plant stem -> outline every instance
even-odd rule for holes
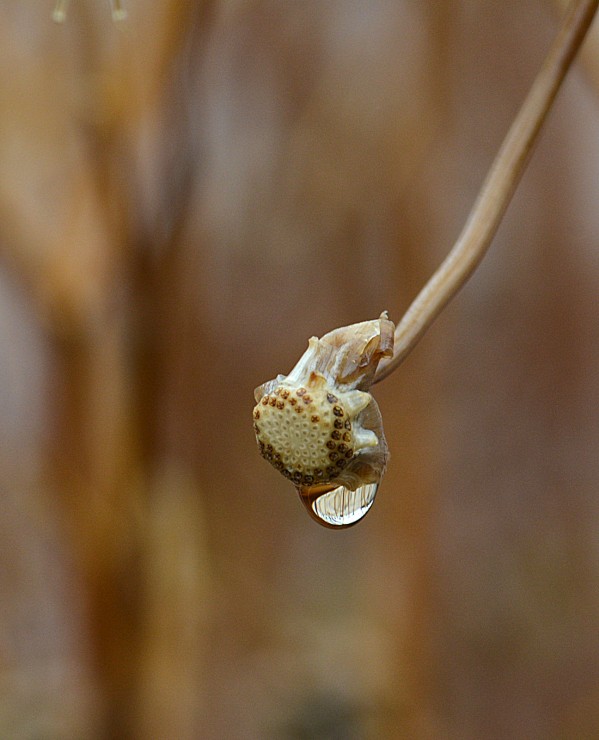
[[[396,369],[416,345],[445,306],[457,294],[483,258],[497,230],[515,189],[525,169],[534,143],[558,91],[595,15],[599,0],[573,0],[564,17],[561,27],[535,80],[519,112],[513,122],[484,182],[463,230],[451,251],[415,299],[396,328],[394,355],[390,360],[382,362],[373,382],[380,381]]]

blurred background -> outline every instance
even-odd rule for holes
[[[470,282],[400,369],[375,388],[392,457],[375,505],[364,521],[348,531],[329,531],[310,521],[290,484],[258,456],[251,422],[254,386],[291,369],[313,335],[388,312],[395,322],[455,241],[489,165],[556,32],[560,10],[547,0],[491,2],[387,0],[124,0],[130,17],[118,27],[111,22],[109,2],[72,0],[64,25],[52,24],[53,0],[3,0],[0,17],[0,737],[13,740],[144,739],[361,739],[599,738],[599,49],[596,37],[569,76],[490,253]]]

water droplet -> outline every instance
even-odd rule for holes
[[[378,488],[379,483],[371,483],[358,487],[354,492],[342,485],[338,486],[325,485],[309,487],[298,487],[299,497],[312,518],[324,526],[332,528],[344,528],[354,525],[368,513],[374,501]]]

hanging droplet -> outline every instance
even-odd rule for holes
[[[261,455],[294,485],[310,515],[323,526],[338,528],[350,526],[362,519],[371,507],[388,459],[388,450],[384,436],[381,415],[375,400],[368,391],[381,358],[393,355],[394,326],[384,312],[378,319],[336,329],[320,338],[312,337],[307,349],[288,376],[280,375],[256,389],[253,416],[255,433]]]
[[[301,500],[311,516],[322,525],[336,529],[350,527],[362,519],[368,512],[372,506],[378,489],[379,483],[371,483],[358,487],[354,492],[343,486],[316,486],[309,488],[297,488]]]

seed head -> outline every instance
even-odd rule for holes
[[[394,326],[384,312],[379,319],[336,329],[320,338],[312,337],[306,351],[288,376],[279,376],[256,389],[255,396],[257,403],[253,411],[254,427],[260,454],[296,486],[301,496],[312,501],[341,486],[349,492],[378,483],[385,469],[388,453],[378,406],[368,391],[380,358],[392,355]]]

